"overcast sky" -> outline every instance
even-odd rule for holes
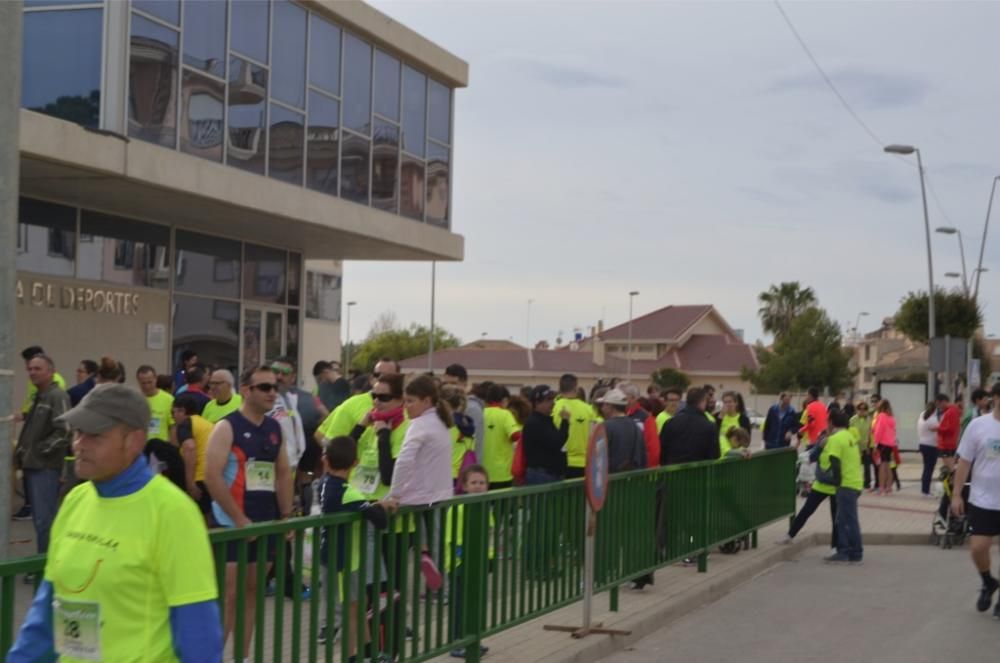
[[[467,342],[486,335],[525,342],[527,300],[531,298],[531,343],[592,326],[602,317],[608,327],[628,319],[628,291],[637,289],[636,316],[669,304],[713,304],[750,342],[761,336],[756,297],[772,283],[795,279],[815,289],[821,305],[845,328],[863,311],[862,331],[893,314],[906,291],[928,287],[919,180],[911,160],[885,155],[845,111],[811,64],[771,2],[434,2],[371,0],[373,5],[462,58],[470,64],[470,85],[456,96],[453,229],[466,239],[465,262],[438,264],[437,322]],[[977,258],[992,178],[1000,172],[1000,38],[1000,3],[970,2],[787,2],[783,6],[821,64],[856,111],[883,141],[918,145],[941,206],[929,198],[931,226],[956,225],[963,233],[970,277]],[[363,336],[378,313],[392,308],[402,323],[430,321],[430,264],[349,262],[345,265],[344,298],[359,301],[352,313],[352,337]],[[981,289],[989,333],[1000,323],[993,297],[1000,274],[1000,219],[995,219]],[[935,281],[956,287],[943,273],[962,270],[955,236],[932,235]]]

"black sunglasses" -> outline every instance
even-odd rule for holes
[[[262,384],[252,385],[249,388],[252,390],[257,390],[263,393],[269,393],[272,391],[277,390],[277,385],[273,383],[260,383]]]
[[[372,391],[371,397],[375,400],[382,402],[388,402],[394,400],[393,394],[377,394]]]

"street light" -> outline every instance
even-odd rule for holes
[[[952,234],[957,235],[959,244],[962,268],[961,276],[963,289],[966,297],[969,297],[970,293],[969,283],[967,277],[965,256],[964,255],[964,244],[960,230],[953,227],[939,227],[935,229],[937,233],[952,235]]]
[[[856,323],[853,329],[857,335],[861,317],[866,317],[870,315],[870,313],[866,311],[862,311],[857,314]]]
[[[975,271],[975,285],[973,289],[973,300],[975,301],[978,295],[981,272],[986,271],[982,266],[983,258],[987,235],[991,211],[997,184],[1000,179],[1000,175],[994,177],[991,190],[986,217],[977,267]]]
[[[358,303],[355,301],[348,301],[346,304],[346,327],[345,362],[343,368],[345,376],[349,372],[350,368],[351,353],[350,336],[350,324],[351,308]]]
[[[928,324],[928,389],[927,393],[928,399],[935,394],[935,375],[930,366],[930,342],[936,336],[935,321],[935,294],[934,290],[930,227],[924,173],[920,151],[913,146],[892,144],[884,147],[884,151],[889,154],[908,155],[916,153],[920,180],[925,228],[929,283],[928,302],[929,319]]]
[[[633,302],[635,296],[639,295],[639,291],[629,291],[629,309],[628,332],[628,344],[627,367],[627,380],[631,381],[632,369],[632,333],[633,311]]]

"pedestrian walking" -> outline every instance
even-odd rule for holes
[[[926,497],[931,497],[931,483],[939,454],[937,434],[939,423],[938,409],[934,401],[928,403],[924,411],[918,416],[917,425],[918,440],[923,462],[923,469],[921,479],[921,493]]]
[[[893,452],[898,446],[896,430],[896,424],[891,405],[888,399],[882,399],[879,404],[877,419],[874,423],[873,434],[873,439],[876,446],[876,460],[879,478],[877,495],[889,495],[892,491],[891,487],[893,479],[891,465],[893,461]]]

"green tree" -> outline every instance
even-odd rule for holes
[[[363,342],[352,350],[351,367],[367,372],[371,371],[380,358],[387,357],[397,360],[402,360],[427,353],[429,349],[430,329],[422,325],[412,324],[407,328],[373,330]],[[441,327],[435,327],[435,350],[460,346],[460,340]]]
[[[682,371],[672,368],[667,367],[653,372],[651,375],[651,379],[654,384],[663,389],[675,387],[682,391],[686,390],[691,383],[690,377]]]
[[[777,339],[772,349],[768,349],[759,344],[756,350],[760,366],[757,370],[743,370],[743,377],[751,382],[759,392],[772,393],[789,389],[806,389],[813,386],[837,391],[851,385],[855,372],[849,368],[850,351],[842,347],[840,329],[821,308],[811,307],[797,316],[786,334]]]
[[[942,289],[935,289],[935,334],[940,337],[948,335],[957,338],[972,338],[982,322],[982,313],[976,302],[959,291],[946,291]],[[909,292],[902,300],[900,308],[894,317],[896,329],[915,342],[928,343],[929,301],[926,291]]]
[[[758,298],[760,306],[758,312],[764,331],[773,334],[776,340],[788,334],[795,319],[817,304],[815,293],[810,287],[802,288],[798,281],[783,282],[778,285],[771,285],[767,291],[761,293]]]

